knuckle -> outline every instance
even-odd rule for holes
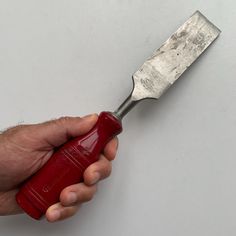
[[[84,191],[81,197],[83,200],[84,201],[88,201],[92,200],[94,195],[96,191],[96,187],[90,187],[90,188],[86,190],[88,191]]]
[[[93,192],[89,192],[85,194],[84,194],[83,198],[85,201],[89,201],[92,200],[93,196]]]
[[[93,198],[93,194],[88,194],[87,198],[84,199],[87,201],[91,201]]]
[[[57,123],[60,125],[65,123],[71,120],[72,118],[68,116],[63,116],[56,120],[56,124]]]
[[[24,131],[22,130],[26,130],[24,129],[30,125],[26,125],[20,124],[21,125],[14,126],[7,129],[2,133],[8,135],[12,135],[19,134],[17,133]]]
[[[112,171],[112,164],[108,161],[105,166],[105,177],[111,176],[110,175]]]
[[[74,207],[69,207],[65,208],[62,212],[61,210],[61,215],[60,220],[62,220],[70,217],[76,214],[78,210],[78,207],[76,206],[72,206]]]

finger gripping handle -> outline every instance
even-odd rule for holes
[[[36,219],[38,219],[43,215],[44,215],[48,207],[58,202],[61,191],[68,186],[83,181],[83,173],[88,166],[98,160],[100,154],[105,146],[111,139],[122,131],[122,126],[120,121],[109,112],[102,112],[99,116],[96,125],[88,133],[71,140],[62,146],[56,151],[45,165],[22,186],[16,196],[16,200],[19,205],[27,214]]]

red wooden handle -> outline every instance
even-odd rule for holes
[[[98,160],[100,154],[105,146],[111,139],[122,131],[122,127],[121,122],[110,113],[108,112],[102,112],[99,116],[98,120],[95,126],[86,134],[73,139],[62,146],[56,151],[45,165],[22,186],[16,196],[16,200],[19,205],[27,214],[36,219],[38,219],[43,215],[44,215],[48,207],[59,201],[60,192],[66,187],[73,184],[83,181],[83,172],[88,166]]]

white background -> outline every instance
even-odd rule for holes
[[[21,123],[34,123],[66,115],[78,116],[105,110],[114,110],[130,92],[132,87],[131,76],[147,57],[167,39],[197,8],[222,30],[221,36],[208,50],[159,101],[145,101],[133,110],[123,121],[124,131],[120,137],[119,154],[113,164],[113,173],[109,179],[100,183],[97,195],[93,201],[83,206],[79,213],[71,219],[51,225],[45,221],[35,221],[25,215],[0,217],[0,236],[39,236],[44,235],[69,236],[102,236],[106,235],[119,236],[141,235],[182,236],[236,236],[236,230],[236,65],[236,5],[234,0],[180,0],[176,1],[144,0],[50,0],[0,0],[0,129]]]

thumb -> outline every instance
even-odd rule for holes
[[[87,133],[95,124],[98,118],[97,114],[93,114],[81,118],[79,117],[64,117],[54,120],[46,122],[36,125],[37,127],[35,131],[37,130],[37,140],[38,138],[41,142],[43,141],[47,144],[52,147],[57,147],[63,144],[71,138],[74,137]]]

